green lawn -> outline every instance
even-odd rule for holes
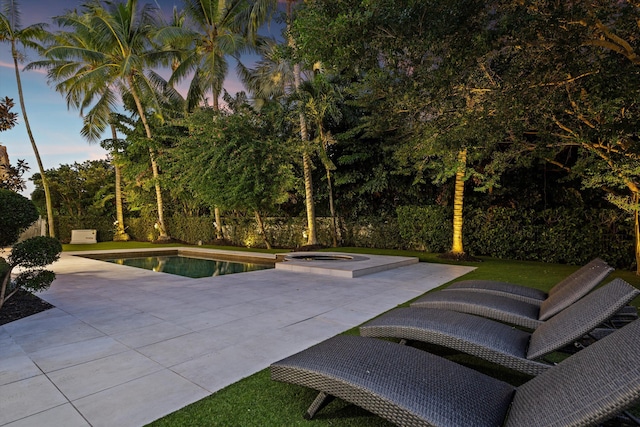
[[[336,400],[320,412],[312,423],[301,418],[315,396],[316,392],[297,386],[270,381],[268,369],[265,369],[214,394],[150,424],[155,427],[206,426],[387,426],[391,424],[352,405]],[[356,248],[338,248],[342,252],[410,256],[419,257],[421,261],[476,266],[474,271],[456,280],[477,279],[489,279],[507,281],[546,290],[579,267],[575,266],[482,258],[482,262],[474,263],[464,262],[458,263],[440,259],[434,254],[406,251],[379,250]],[[476,359],[439,348],[424,346],[426,350],[433,352],[516,385],[528,380],[526,376]],[[134,242],[124,243],[105,242],[94,245],[64,245],[64,251],[103,249],[140,248],[159,247],[155,244]],[[629,271],[615,271],[606,281],[619,277],[640,289],[640,277]],[[357,334],[357,327],[346,333]],[[635,299],[634,304],[639,307],[640,299]],[[282,252],[280,249],[268,252]],[[218,249],[237,249],[226,247]]]

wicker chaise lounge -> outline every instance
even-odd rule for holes
[[[540,303],[533,303],[496,294],[467,289],[453,290],[445,290],[429,293],[412,303],[411,307],[445,309],[473,314],[532,329],[536,329],[543,322],[569,306],[584,296],[593,289],[613,270],[609,267],[598,264],[591,273],[587,271],[563,285]]]
[[[337,397],[361,407],[400,426],[441,426],[462,427],[505,426],[509,427],[552,426],[592,426],[611,418],[640,400],[640,320],[628,325],[570,357],[517,388],[511,385],[445,359],[417,349],[378,339],[355,336],[337,336],[271,365],[271,379],[305,386],[321,392],[308,411],[307,417],[312,417],[328,400]]]
[[[534,288],[506,282],[487,280],[467,280],[454,283],[443,290],[460,290],[485,293],[507,297],[530,303],[535,305],[539,305],[546,299],[566,286],[575,286],[575,284],[589,286],[588,281],[593,281],[596,285],[609,275],[613,270],[606,262],[598,258],[596,258],[571,274],[551,288],[548,293]]]
[[[360,327],[360,335],[378,338],[399,338],[403,340],[424,342],[438,345],[457,350],[530,375],[538,375],[553,366],[543,360],[545,356],[575,342],[592,331],[615,314],[619,310],[640,294],[639,290],[620,279],[615,280],[594,291],[545,322],[531,334],[499,322],[469,314],[439,309],[399,308],[392,310]]]

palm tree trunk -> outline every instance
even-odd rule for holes
[[[223,226],[221,220],[220,210],[218,206],[214,206],[214,212],[216,232],[216,239],[220,240],[224,240]],[[211,88],[212,94],[212,104],[213,110],[217,112],[220,111],[219,101],[218,99],[220,94],[216,92],[216,88],[212,86]],[[215,114],[214,119],[215,121]]]
[[[155,152],[151,147],[149,148],[152,170],[154,179],[154,183],[156,195],[158,215],[158,228],[160,235],[158,239],[161,240],[171,240],[166,230],[164,218],[163,198],[162,197],[161,187],[159,181],[159,170],[157,162],[155,156]]]
[[[309,154],[305,152],[303,155],[303,166],[305,190],[305,201],[307,217],[307,245],[317,245],[317,240],[316,225],[315,208],[313,200],[313,187],[311,169],[312,171],[312,163]]]
[[[317,243],[315,208],[313,198],[312,163],[311,158],[305,145],[303,157],[303,166],[305,190],[305,200],[307,216],[307,245],[316,245]],[[305,117],[303,113],[300,113],[300,132],[302,143],[306,145],[308,142],[308,131]],[[301,72],[299,64],[294,64],[294,81],[296,92],[301,84]]]
[[[326,168],[329,196],[329,202],[330,212],[332,220],[332,239],[333,247],[338,247],[337,236],[337,226],[335,210],[334,203],[332,185],[330,168]]]
[[[121,171],[120,167],[116,164],[114,164],[115,174],[115,186],[116,208],[116,218],[117,222],[116,233],[113,240],[116,241],[128,241],[131,239],[126,230],[124,223],[123,208],[122,194],[121,187]]]
[[[634,193],[634,202],[635,206],[634,219],[635,243],[635,248],[636,270],[636,275],[640,275],[640,222],[638,205],[640,198],[638,193]]]
[[[17,85],[21,109],[25,125],[34,153],[41,177],[43,187],[45,194],[45,200],[48,223],[48,235],[51,237],[55,237],[55,229],[51,197],[48,182],[37,146],[31,130],[24,102],[23,92],[18,64],[18,54],[15,43],[15,40],[11,40],[11,48],[14,64]]]
[[[163,202],[160,183],[159,182],[159,169],[157,164],[155,152],[153,148],[149,147],[150,158],[155,187],[158,216],[158,230],[160,235],[158,240],[170,240],[170,237],[167,232],[164,220],[164,215]],[[147,121],[146,116],[139,97],[135,90],[135,86],[132,78],[129,78],[129,82],[130,90],[136,104],[137,109],[145,130],[147,138],[151,141],[152,135],[150,127]]]
[[[113,239],[115,241],[129,241],[130,237],[125,230],[123,211],[123,207],[121,185],[121,170],[117,163],[113,162],[115,173],[115,190],[116,212],[116,232]],[[114,141],[117,139],[117,135],[115,125],[111,124],[112,137]]]
[[[214,207],[215,226],[216,228],[216,237],[219,241],[224,239],[224,235],[223,230],[221,219],[220,210],[218,207]]]
[[[463,229],[463,211],[464,189],[464,179],[466,171],[466,162],[467,152],[465,148],[458,153],[458,167],[455,179],[454,207],[453,212],[453,243],[451,253],[455,255],[463,255],[464,253],[462,237]]]
[[[265,228],[261,217],[258,211],[259,210],[255,210],[255,217],[257,222],[264,241],[267,249],[272,249],[272,247],[267,237]]]
[[[312,162],[306,146],[305,147],[303,155],[303,167],[305,190],[305,202],[307,217],[307,245],[317,245],[316,223],[315,210],[313,199]],[[309,141],[306,120],[303,113],[300,113],[300,134],[302,143],[306,145]],[[297,92],[301,83],[301,68],[299,62],[293,65],[294,83],[294,88]],[[292,5],[296,0],[287,0],[287,26],[291,26],[292,14]],[[296,45],[292,36],[288,36],[288,45],[295,51]]]

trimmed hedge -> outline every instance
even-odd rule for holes
[[[488,209],[466,208],[464,215],[464,248],[471,255],[521,260],[530,260],[556,263],[583,264],[596,257],[601,257],[615,267],[628,269],[635,266],[633,224],[624,212],[614,209],[555,208],[539,212],[501,207],[492,207]],[[440,253],[448,251],[451,247],[452,229],[452,208],[434,205],[430,206],[404,206],[397,209],[397,218],[362,218],[355,222],[339,221],[339,245],[346,246],[397,249],[409,249]],[[216,232],[213,218],[174,216],[166,219],[170,237],[189,244],[208,243],[215,240]],[[265,218],[265,227],[272,246],[281,248],[295,248],[306,244],[304,234],[306,218]],[[223,218],[225,239],[236,246],[265,247],[253,217],[228,216]],[[69,242],[72,229],[86,228],[98,229],[98,241],[113,240],[114,226],[109,218],[85,218],[81,221],[60,217],[57,224],[61,241]],[[155,218],[130,218],[125,220],[126,232],[136,241],[152,241],[158,238],[158,232],[154,228]],[[331,246],[331,218],[317,218],[317,232],[319,243],[325,246]]]
[[[583,264],[596,257],[601,257],[615,267],[628,269],[635,265],[633,225],[625,213],[615,209],[555,208],[539,212],[500,207],[492,207],[486,210],[476,208],[466,209],[464,215],[463,243],[466,251],[472,255],[521,260],[528,260],[557,263]],[[444,252],[451,248],[452,209],[438,206],[415,207],[405,206],[397,210],[400,234],[413,244],[415,249],[424,249],[433,252]]]
[[[421,207],[405,206],[397,208],[398,229],[401,236],[406,242],[409,248],[434,253],[441,253],[450,250],[452,243],[452,208],[444,206],[434,205]]]

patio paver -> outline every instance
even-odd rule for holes
[[[266,367],[271,363],[360,324],[404,302],[470,271],[470,267],[420,263],[355,278],[336,277],[275,269],[218,277],[192,279],[117,265],[64,253],[53,267],[58,276],[50,289],[39,295],[57,307],[0,327],[0,426],[141,426],[194,402]]]

